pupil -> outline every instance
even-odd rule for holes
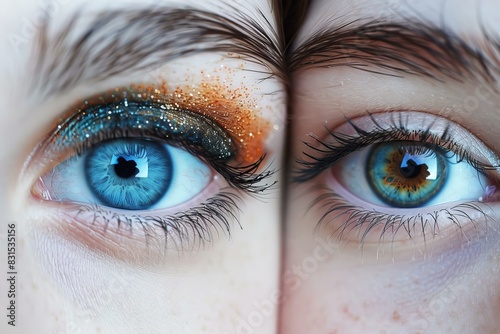
[[[121,157],[120,156],[117,160],[118,163],[114,165],[114,170],[117,176],[121,178],[126,179],[136,176],[139,172],[139,168],[136,168],[137,164],[134,160],[129,160],[128,162],[125,158]]]
[[[423,165],[418,165],[413,159],[409,159],[407,162],[407,166],[405,167],[400,167],[400,172],[403,177],[409,178],[413,178],[417,177],[420,173]]]

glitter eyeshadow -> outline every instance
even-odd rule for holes
[[[172,90],[168,89],[165,81],[161,86],[139,85],[132,85],[131,90],[144,93],[149,100],[170,101],[183,109],[208,117],[218,124],[232,137],[238,152],[236,160],[239,164],[248,165],[253,163],[263,156],[266,139],[272,127],[267,120],[260,116],[260,111],[255,100],[250,98],[250,89],[243,85],[233,89],[213,78],[209,81],[194,85],[179,86]]]
[[[213,158],[225,160],[234,156],[236,149],[230,136],[217,124],[208,118],[180,108],[176,104],[164,103],[156,103],[149,101],[135,101],[133,95],[126,91],[119,91],[109,96],[115,101],[110,103],[108,99],[102,98],[106,103],[86,107],[69,119],[60,127],[56,136],[57,140],[56,145],[60,146],[66,143],[74,143],[84,139],[94,143],[99,142],[100,134],[102,130],[111,131],[117,136],[137,132],[144,136],[150,136],[167,140],[172,138],[178,141],[183,141],[192,146],[201,148]]]
[[[263,154],[264,139],[270,128],[268,122],[257,116],[256,105],[248,102],[248,95],[238,90],[229,91],[218,85],[202,83],[198,86],[179,87],[171,91],[166,88],[166,83],[160,86],[138,85],[115,89],[86,100],[72,108],[68,117],[61,119],[48,141],[52,147],[60,151],[66,148],[74,147],[83,142],[96,144],[102,141],[102,133],[105,131],[113,133],[114,138],[134,136],[143,136],[180,142],[196,150],[201,150],[214,159],[226,160],[233,159],[237,165],[251,164],[258,160]]]

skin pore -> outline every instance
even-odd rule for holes
[[[253,301],[266,299],[271,292],[278,289],[280,260],[278,187],[272,186],[278,179],[284,133],[285,101],[282,67],[278,61],[283,47],[277,34],[277,14],[268,1],[229,3],[220,1],[187,1],[84,3],[23,1],[19,3],[9,3],[0,16],[3,31],[2,48],[0,113],[2,142],[16,144],[2,146],[1,189],[2,234],[7,232],[7,221],[16,225],[16,265],[18,269],[15,333],[233,333],[255,309]],[[197,173],[207,175],[208,183],[188,183],[199,190],[189,198],[173,206],[158,204],[158,208],[146,212],[104,208],[91,196],[78,197],[79,206],[69,204],[86,184],[72,159],[63,166],[64,160],[74,155],[76,141],[85,141],[85,135],[58,137],[57,130],[66,131],[65,118],[84,113],[86,104],[105,111],[110,100],[120,104],[124,114],[133,115],[131,93],[139,105],[146,97],[151,98],[153,114],[171,108],[174,117],[185,109],[190,110],[196,126],[218,128],[232,136],[238,154],[232,167],[243,167],[258,163],[261,153],[266,155],[256,170],[230,169],[222,162],[191,146],[187,128],[180,131],[184,141],[181,145],[173,133],[167,141],[178,149],[188,148],[189,166],[200,166]],[[127,133],[117,128],[108,143],[121,136],[147,133],[148,139],[163,143],[150,128],[161,119],[150,117],[151,123],[136,124],[113,118],[134,129]],[[240,175],[245,181],[262,174],[256,195],[229,185],[229,175]],[[273,305],[254,333],[276,333],[277,308]],[[191,177],[173,173],[180,186],[170,190],[176,197]],[[43,150],[36,147],[50,134],[56,134]],[[14,328],[2,320],[0,332],[11,333]],[[48,26],[42,30],[43,12]],[[6,281],[2,280],[2,291],[7,291]],[[137,158],[125,155],[121,161]],[[122,91],[129,94],[125,104]],[[85,117],[73,117],[83,123]],[[106,117],[100,117],[106,128]],[[89,139],[95,134],[88,129]]]
[[[499,207],[495,199],[482,204],[473,189],[484,190],[475,172],[466,191],[455,190],[457,197],[452,201],[445,199],[434,205],[414,209],[390,208],[385,203],[371,204],[377,200],[370,187],[355,188],[365,177],[363,164],[347,165],[344,157],[307,180],[292,181],[287,199],[287,215],[285,236],[284,297],[280,323],[282,333],[498,333],[500,230],[498,226]],[[328,132],[348,134],[355,137],[383,129],[396,128],[427,130],[439,139],[447,128],[451,139],[477,158],[495,165],[497,152],[500,97],[498,93],[498,4],[493,1],[462,1],[458,2],[328,1],[314,1],[290,53],[293,71],[291,157],[311,161],[326,154],[315,149],[329,150],[321,142],[341,144]],[[454,187],[467,182],[462,171],[450,173],[446,186],[453,192]],[[486,174],[493,185],[498,183],[498,174],[495,168]],[[479,202],[479,207],[462,207],[455,212],[457,204]],[[293,169],[302,171],[312,166],[296,163]],[[358,147],[359,153],[350,153],[361,158],[364,153]],[[451,123],[461,127],[445,126]]]

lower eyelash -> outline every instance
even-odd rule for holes
[[[221,191],[216,195],[197,206],[186,211],[171,215],[161,216],[123,215],[104,208],[98,205],[79,205],[77,209],[77,215],[88,213],[92,214],[94,218],[89,224],[98,224],[104,222],[104,230],[108,230],[110,224],[115,224],[118,232],[125,229],[124,233],[131,233],[139,227],[144,235],[146,244],[163,242],[165,253],[173,241],[176,250],[192,249],[198,244],[199,248],[206,242],[211,242],[215,233],[223,232],[230,237],[232,224],[236,223],[240,228],[239,215],[241,211],[239,204],[244,203],[239,195],[232,192]],[[158,236],[158,228],[163,232],[162,236]]]
[[[399,231],[404,231],[411,241],[416,237],[429,238],[429,233],[432,238],[439,236],[439,222],[445,220],[454,224],[461,232],[462,236],[467,237],[461,227],[466,224],[471,224],[476,228],[483,225],[476,224],[476,218],[471,217],[472,211],[477,213],[486,221],[494,220],[482,207],[484,203],[472,201],[455,205],[450,208],[439,209],[429,213],[413,215],[406,215],[388,214],[372,210],[368,210],[351,204],[341,196],[327,188],[320,188],[323,193],[312,202],[308,210],[318,207],[326,211],[318,221],[317,229],[330,228],[335,220],[343,221],[341,225],[333,227],[332,235],[340,240],[347,240],[344,235],[356,233],[362,246],[365,242],[368,235],[372,233],[374,229],[381,229],[378,238],[378,242],[382,242],[389,238],[393,243]]]

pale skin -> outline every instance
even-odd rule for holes
[[[306,182],[293,185],[287,200],[288,210],[286,233],[284,289],[285,301],[281,311],[281,331],[285,333],[498,333],[500,305],[499,292],[499,239],[498,218],[487,223],[479,216],[472,216],[472,220],[460,220],[462,228],[458,229],[440,219],[440,230],[435,237],[428,235],[426,240],[416,230],[411,239],[406,232],[399,231],[395,242],[391,233],[380,239],[381,229],[372,229],[361,245],[357,229],[340,237],[337,230],[346,219],[334,219],[328,226],[315,230],[318,222],[328,208],[317,206],[306,212],[318,195],[318,185],[329,186],[332,179],[327,169],[323,174]],[[367,66],[365,71],[344,66],[350,59],[345,59],[335,67],[316,69],[298,69],[294,74],[292,156],[297,157],[307,150],[301,141],[314,142],[307,134],[311,132],[322,138],[327,137],[326,129],[332,130],[346,123],[346,118],[366,117],[368,111],[378,120],[390,112],[417,111],[441,117],[464,127],[494,151],[498,148],[498,133],[500,97],[490,86],[472,78],[458,82],[448,78],[440,81],[416,75],[398,73],[397,77],[367,72],[381,68]],[[383,1],[315,1],[294,45],[297,50],[310,36],[330,23],[334,26],[358,20],[355,26],[374,19],[396,22],[402,18],[419,18],[446,28],[469,41],[477,41],[480,48],[482,36],[478,18],[486,30],[497,36],[500,29],[498,3],[491,1],[438,2],[434,1],[405,2]],[[371,205],[361,204],[360,198],[368,202],[369,188],[354,196],[342,191],[349,202],[375,210]],[[352,184],[365,175],[355,171],[348,175],[354,179],[344,181]],[[421,114],[414,114],[406,124],[421,124]],[[488,212],[492,215],[498,214],[500,208],[493,201]],[[408,208],[390,211],[395,214],[408,214]],[[467,141],[464,133],[456,135],[457,140]],[[381,64],[396,64],[382,59]],[[376,207],[383,212],[391,209]],[[338,184],[332,188],[340,192]],[[477,145],[474,152],[481,152]],[[403,42],[402,48],[410,47]]]
[[[269,69],[263,65],[239,59],[238,55],[212,52],[182,57],[153,67],[149,70],[114,76],[95,82],[86,82],[49,98],[39,96],[36,91],[27,91],[30,73],[25,72],[35,41],[34,36],[24,36],[23,23],[33,21],[42,9],[37,1],[10,2],[2,12],[0,20],[3,30],[25,38],[21,44],[14,46],[8,36],[2,35],[1,98],[2,140],[17,145],[2,145],[1,158],[10,163],[2,168],[2,206],[0,210],[4,213],[2,233],[7,233],[7,222],[14,222],[16,227],[17,267],[16,328],[2,321],[1,333],[231,333],[256,307],[252,302],[265,299],[279,287],[279,197],[276,189],[257,196],[243,195],[239,224],[231,219],[231,237],[223,230],[211,229],[211,241],[180,249],[172,247],[165,253],[146,247],[145,238],[120,237],[113,239],[113,233],[93,232],[83,225],[71,232],[61,230],[60,211],[51,216],[55,204],[34,199],[30,191],[38,172],[21,172],[28,155],[53,126],[59,115],[75,101],[119,86],[153,81],[166,84],[171,90],[178,86],[219,83],[233,88],[248,87],[246,98],[269,124],[269,132],[264,144],[267,157],[264,167],[280,168],[285,112],[283,84],[273,75],[262,81],[263,72],[269,73]],[[104,5],[68,2],[55,4],[57,12],[52,15],[53,33],[78,10],[83,14],[116,9],[167,7],[173,8],[189,6],[194,9],[216,11],[225,17],[238,11],[251,18],[262,20],[256,10],[269,14],[270,30],[274,29],[275,21],[268,1],[236,2],[231,8],[218,1],[205,2],[167,1],[156,3],[117,2]],[[255,333],[272,333],[276,332],[277,310],[274,305],[255,328]],[[195,206],[228,186],[221,176],[211,186]],[[267,183],[272,183],[281,177],[277,172]],[[6,281],[2,279],[2,291],[7,291]]]
[[[335,187],[329,169],[307,182],[292,182],[297,158],[303,158],[304,141],[312,143],[310,132],[324,139],[329,131],[345,125],[346,118],[366,117],[367,111],[379,117],[396,112],[416,111],[412,119],[425,123],[435,116],[460,126],[454,137],[472,145],[469,150],[497,152],[500,98],[493,85],[470,77],[460,81],[443,76],[438,80],[413,74],[398,73],[398,77],[374,73],[345,66],[314,69],[298,65],[292,70],[291,106],[286,105],[285,87],[274,66],[225,52],[190,54],[143,70],[87,81],[48,96],[29,88],[35,33],[25,26],[39,28],[38,14],[44,10],[38,1],[26,0],[6,5],[0,14],[0,30],[11,33],[0,37],[0,140],[2,144],[0,174],[0,211],[4,217],[0,232],[5,234],[13,223],[16,229],[16,328],[9,325],[5,319],[0,323],[1,333],[398,333],[498,333],[500,252],[498,219],[485,222],[480,214],[462,222],[460,229],[444,222],[435,236],[399,233],[395,241],[376,230],[361,242],[354,232],[340,237],[334,232],[343,222],[337,218],[324,228],[315,228],[326,207],[310,207],[318,195],[317,185]],[[287,194],[280,194],[281,184],[256,197],[244,195],[238,222],[232,220],[230,238],[224,230],[212,230],[211,240],[189,248],[171,248],[165,253],[147,247],[144,238],[124,237],[83,226],[66,230],[59,205],[33,197],[33,185],[43,172],[26,166],[30,153],[55,125],[59,117],[76,101],[121,86],[143,82],[164,83],[170,88],[222,83],[227,90],[248,87],[246,99],[271,126],[265,145],[266,158],[264,167],[280,170],[265,182],[288,182],[281,177],[286,172],[290,177]],[[493,1],[463,0],[452,4],[421,0],[410,5],[404,1],[337,1],[315,0],[290,50],[292,57],[318,30],[359,20],[354,25],[377,19],[395,23],[402,18],[423,17],[439,26],[444,20],[446,28],[467,40],[481,41],[481,27],[500,35],[500,6]],[[263,0],[233,1],[230,8],[221,1],[164,1],[159,2],[160,7],[201,9],[228,17],[236,12],[262,23],[269,35],[278,28],[270,2]],[[51,17],[52,35],[77,11],[84,14],[113,9],[154,8],[159,3],[130,1],[91,5],[58,1]],[[220,176],[200,196],[200,203],[228,186]],[[290,121],[290,163],[282,165],[287,111]],[[500,213],[499,205],[491,201],[488,213],[492,217]],[[357,196],[343,190],[345,199],[359,205]],[[11,288],[2,278],[1,291]],[[6,260],[1,262],[4,274],[8,271]],[[285,217],[280,216],[280,204],[285,206]],[[4,295],[2,305],[7,307],[9,300]],[[264,25],[263,12],[271,26]],[[1,240],[2,250],[7,248],[5,239]],[[353,171],[352,180],[362,178]]]

